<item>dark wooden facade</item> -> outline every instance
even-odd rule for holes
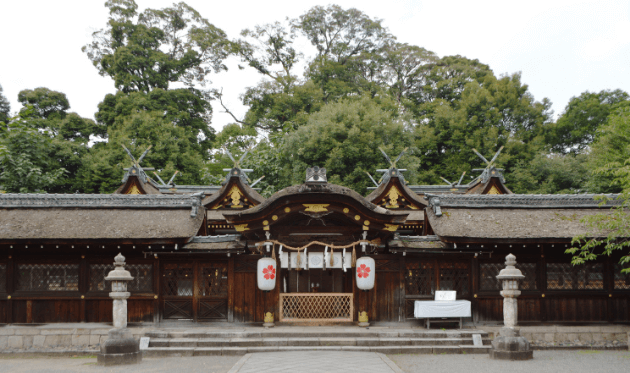
[[[571,267],[569,257],[556,248],[534,245],[518,249],[506,247],[493,249],[492,258],[480,248],[477,257],[473,254],[380,254],[376,256],[376,284],[374,290],[363,292],[354,287],[354,273],[350,270],[343,279],[345,288],[354,294],[354,308],[356,312],[367,311],[372,321],[396,322],[413,320],[413,301],[433,299],[435,290],[457,290],[458,298],[471,300],[473,307],[473,321],[479,323],[496,323],[502,320],[502,299],[495,276],[504,265],[504,254],[509,251],[517,255],[519,266],[526,277],[521,286],[522,294],[519,298],[519,322],[523,324],[554,323],[630,323],[630,276],[623,275],[615,257],[580,267]],[[124,247],[120,250],[127,256],[128,268],[137,281],[130,285],[131,297],[128,302],[128,322],[133,323],[148,323],[181,319],[202,322],[262,322],[264,312],[278,313],[278,296],[283,290],[281,286],[266,294],[256,288],[256,264],[260,256],[256,255],[177,254],[166,253],[144,257],[140,251]],[[98,250],[81,248],[78,254],[61,247],[52,255],[46,255],[51,250],[30,250],[25,256],[25,248],[18,245],[5,251],[0,263],[0,323],[107,322],[111,322],[112,302],[108,295],[108,285],[102,279],[113,266],[111,258],[120,251],[107,248]],[[289,274],[285,268],[279,278]],[[298,274],[306,278],[308,270]],[[48,281],[37,274],[46,274]]]
[[[261,323],[267,311],[278,317],[280,293],[352,293],[353,321],[365,310],[372,322],[405,322],[413,319],[413,301],[434,299],[435,290],[456,290],[458,298],[472,301],[474,323],[501,323],[503,316],[497,276],[508,253],[514,253],[525,277],[519,302],[519,322],[523,324],[548,323],[630,323],[630,276],[623,274],[617,258],[610,257],[582,266],[572,266],[565,250],[572,236],[581,229],[575,216],[589,213],[597,203],[562,196],[521,198],[470,196],[417,195],[394,168],[389,170],[390,178],[366,198],[346,188],[320,182],[286,188],[266,200],[248,186],[238,169],[219,189],[201,190],[201,196],[177,195],[174,188],[154,186],[155,196],[128,196],[130,202],[119,196],[103,202],[101,196],[85,196],[85,201],[63,203],[64,197],[0,196],[2,212],[0,246],[0,323],[112,322],[112,302],[108,295],[110,285],[104,280],[117,253],[123,253],[134,280],[129,286],[128,319],[130,323],[178,322],[184,319],[199,323],[212,322]],[[356,287],[354,269],[317,269],[298,271],[282,268],[277,257],[278,279],[274,291],[262,292],[256,286],[257,259],[269,255],[260,244],[269,238],[299,248],[315,240],[336,246],[359,241],[364,233],[371,243],[365,254],[356,246],[357,256],[370,255],[376,261],[376,283],[374,289],[362,292]],[[474,182],[475,193],[492,190],[507,194],[500,177],[492,177]],[[140,190],[152,182],[129,176],[120,191]],[[309,247],[310,252],[324,252],[322,244]],[[561,205],[569,200],[582,205]],[[166,188],[172,196],[157,193]]]

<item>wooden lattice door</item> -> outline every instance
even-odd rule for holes
[[[228,265],[226,261],[216,261],[214,262],[196,262],[190,263],[184,262],[164,263],[162,267],[162,319],[216,320],[227,320],[228,284]]]

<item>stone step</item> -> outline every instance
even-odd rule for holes
[[[279,331],[245,332],[220,332],[172,331],[153,331],[146,333],[146,336],[153,338],[186,338],[205,339],[220,338],[224,339],[241,338],[396,338],[400,337],[405,338],[431,338],[435,339],[442,338],[472,338],[472,334],[479,334],[484,338],[488,338],[488,333],[481,331],[459,331],[455,332],[435,331],[374,331],[367,330],[360,332],[352,332],[342,331],[338,332],[330,331],[323,332],[317,331],[302,332],[298,331],[293,332]]]
[[[472,338],[380,338],[372,337],[350,338],[343,337],[341,338],[329,337],[331,338],[151,338],[149,347],[178,347],[182,348],[195,347],[258,347],[281,346],[377,346],[450,346],[473,345]],[[484,345],[490,345],[490,338],[482,338]]]
[[[339,351],[339,350],[371,352],[377,352],[389,354],[489,354],[490,346],[482,346],[478,347],[469,345],[460,345],[458,346],[277,346],[223,347],[150,347],[142,352],[144,357],[192,356],[225,355],[243,355],[247,353],[260,352],[307,351]]]

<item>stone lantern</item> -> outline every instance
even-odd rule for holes
[[[517,297],[522,293],[519,289],[519,283],[524,277],[519,269],[515,268],[516,262],[516,258],[513,254],[506,255],[506,268],[500,271],[497,279],[501,281],[503,289],[500,294],[504,297],[504,305],[503,309],[504,317],[504,327],[499,331],[499,336],[494,339],[490,353],[491,359],[512,360],[528,360],[533,358],[533,353],[529,341],[525,338],[521,336],[517,327],[518,314]]]
[[[108,338],[101,347],[101,351],[97,356],[97,363],[100,365],[111,365],[132,364],[141,362],[142,358],[142,354],[139,348],[139,343],[134,339],[132,334],[127,328],[127,300],[131,294],[127,290],[127,283],[133,279],[129,272],[124,269],[125,259],[120,253],[115,258],[115,269],[111,271],[105,279],[112,282],[112,291],[109,296],[113,299],[113,322],[114,328],[108,332]]]

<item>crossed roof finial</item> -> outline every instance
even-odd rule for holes
[[[486,164],[486,168],[491,168],[494,164],[495,161],[498,157],[504,146],[501,146],[497,152],[495,154],[493,158],[489,161],[475,149],[474,148],[472,149],[475,154],[483,160]]]
[[[136,160],[129,149],[122,145],[123,148],[128,155],[131,159],[133,163],[132,163],[131,167],[125,168],[123,169],[127,172],[123,178],[122,182],[125,183],[130,175],[130,174],[134,174],[140,178],[142,182],[146,183],[148,177],[144,171],[154,171],[154,168],[149,167],[143,168],[140,164],[149,151],[152,147],[151,145],[144,151],[140,157]]]
[[[246,173],[253,172],[253,169],[245,169],[241,168],[241,164],[244,159],[249,152],[251,148],[247,148],[243,155],[242,155],[238,161],[235,159],[227,147],[228,146],[223,146],[223,148],[233,163],[233,169],[223,169],[224,172],[229,172],[223,184],[227,183],[228,179],[233,176],[237,176],[241,177],[244,182],[249,182],[252,187],[264,178],[264,176],[252,183]]]
[[[479,157],[486,163],[486,167],[482,169],[473,169],[473,171],[482,172],[482,174],[475,178],[471,183],[479,179],[483,182],[487,182],[490,176],[495,176],[500,178],[502,182],[505,182],[504,177],[502,173],[505,170],[496,168],[494,164],[499,155],[504,147],[505,146],[501,146],[490,161],[489,161],[475,149],[472,149],[475,154]]]
[[[389,162],[390,166],[388,169],[378,169],[375,171],[383,173],[383,174],[377,183],[374,179],[370,174],[366,172],[370,178],[373,183],[377,186],[384,182],[388,180],[393,176],[401,178],[401,181],[404,182],[404,179],[402,179],[402,172],[407,171],[406,169],[397,169],[396,163],[398,162],[408,149],[408,147],[402,150],[398,156],[393,162],[391,159],[383,149],[380,146],[379,149],[387,161]]]
[[[456,187],[460,186],[463,179],[466,173],[465,171],[464,171],[461,176],[457,183],[453,183],[448,181],[448,180],[442,177],[439,177],[444,181],[448,184],[448,185],[452,187]]]

